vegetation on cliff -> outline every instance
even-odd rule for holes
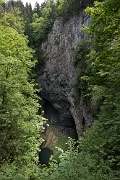
[[[57,168],[51,176],[51,179],[57,178],[62,180],[63,178],[68,180],[73,178],[76,179],[94,180],[99,179],[111,179],[109,180],[119,179],[120,175],[120,145],[120,91],[119,87],[120,81],[120,63],[119,59],[120,55],[120,40],[119,36],[120,34],[119,30],[120,18],[120,2],[117,0],[115,1],[111,0],[107,0],[101,3],[96,2],[94,7],[86,9],[86,13],[92,18],[92,22],[89,28],[84,28],[90,37],[90,42],[89,53],[86,58],[83,54],[83,48],[86,54],[87,46],[85,51],[85,43],[81,43],[78,47],[76,56],[79,61],[83,61],[83,57],[86,61],[86,64],[84,68],[84,71],[79,74],[80,81],[78,90],[83,91],[85,97],[87,96],[91,102],[91,104],[94,108],[99,102],[99,112],[97,115],[96,120],[91,129],[85,132],[81,142],[79,143],[78,148],[73,148],[75,147],[74,143],[70,143],[70,150],[63,154],[59,168]],[[78,51],[82,49],[82,52]]]
[[[33,78],[33,70],[36,62],[33,57],[35,56],[34,52],[28,45],[34,48],[39,57],[39,45],[46,39],[55,19],[62,16],[66,19],[78,13],[89,5],[93,3],[92,1],[65,0],[55,1],[49,1],[40,5],[37,3],[34,9],[28,4],[24,7],[22,1],[11,1],[0,6],[0,162],[0,180],[30,179],[37,180],[51,179],[68,180],[72,179],[87,180],[119,180],[120,176],[120,89],[120,63],[119,59],[120,55],[120,0],[106,0],[102,2],[95,2],[94,7],[87,7],[86,12],[92,19],[90,27],[84,27],[84,30],[89,34],[90,38],[89,43],[83,42],[78,45],[76,53],[76,63],[78,74],[78,90],[80,94],[83,91],[84,96],[88,98],[93,108],[99,105],[99,110],[96,116],[96,120],[92,127],[85,132],[80,142],[75,142],[69,138],[68,144],[69,146],[68,150],[61,155],[59,165],[53,161],[50,167],[41,168],[38,164],[38,157],[37,152],[42,142],[40,135],[43,127],[44,119],[38,112],[39,107],[36,87]],[[81,70],[82,64],[85,67]],[[28,41],[26,35],[28,36],[29,42]]]

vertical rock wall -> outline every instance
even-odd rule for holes
[[[75,98],[76,70],[74,64],[75,64],[75,60],[74,56],[75,48],[78,42],[82,40],[87,38],[86,34],[81,30],[81,28],[83,24],[87,26],[89,26],[90,22],[90,20],[83,12],[78,16],[74,17],[69,20],[68,22],[64,23],[62,18],[55,21],[53,27],[52,31],[50,32],[48,36],[48,40],[42,44],[42,48],[46,62],[45,67],[42,73],[38,70],[38,80],[40,84],[42,89],[41,93],[41,97],[50,102],[56,110],[58,110],[61,116],[61,122],[66,121],[66,117],[68,120],[72,117],[74,119],[78,136],[79,137],[81,136],[84,129],[85,128],[90,127],[93,120],[93,119],[88,107],[83,102],[83,97],[81,92],[81,98],[77,101],[80,103],[75,103]]]

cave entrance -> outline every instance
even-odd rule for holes
[[[43,148],[49,148],[53,153],[54,158],[57,160],[59,160],[59,156],[61,153],[59,148],[59,150],[55,147],[58,147],[65,151],[68,147],[66,143],[68,141],[68,137],[70,137],[76,140],[78,139],[77,132],[76,133],[76,128],[74,120],[70,112],[68,116],[66,116],[62,114],[62,110],[56,109],[53,105],[53,104],[46,100],[44,100],[43,108],[44,110],[44,115],[46,119],[47,117],[49,126],[46,126],[46,130],[45,131],[42,135],[44,140],[44,142],[41,147],[42,153],[43,151],[44,153]]]
[[[43,106],[45,119],[46,118],[48,119],[48,123],[51,127],[52,126],[56,127],[58,131],[59,131],[65,135],[74,139],[78,139],[76,128],[76,126],[73,118],[71,114],[67,115],[69,116],[66,115],[66,116],[62,114],[62,110],[60,110],[60,111],[53,106],[53,104],[46,100],[44,100],[44,104]]]

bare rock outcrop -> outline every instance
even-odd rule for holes
[[[78,136],[79,137],[81,137],[82,133],[83,133],[84,129],[90,127],[93,121],[93,118],[87,105],[83,103],[83,96],[81,92],[81,98],[77,101],[80,103],[76,103],[75,99],[76,87],[75,88],[76,82],[76,69],[74,65],[75,63],[75,59],[74,55],[76,44],[82,40],[87,38],[87,35],[80,28],[84,25],[89,26],[90,22],[90,18],[88,18],[83,12],[78,16],[76,16],[70,19],[68,22],[64,23],[62,17],[61,19],[57,19],[54,23],[52,31],[49,33],[47,41],[42,44],[42,50],[44,54],[45,60],[46,58],[46,63],[42,75],[40,71],[38,71],[38,80],[40,84],[42,89],[41,93],[41,97],[46,100],[50,102],[57,111],[59,112],[60,116],[59,121],[64,122],[62,121],[67,121],[68,124],[71,117],[74,119]]]

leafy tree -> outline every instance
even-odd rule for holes
[[[35,18],[36,12],[35,15],[33,13],[33,22],[31,24],[33,31],[33,37],[37,43],[39,40],[39,44],[47,38],[48,33],[50,30],[53,24],[56,17],[55,12],[55,3],[52,1],[48,1],[41,11],[41,17],[38,16],[35,20]]]
[[[120,79],[119,75],[120,73],[120,65],[119,61],[120,51],[119,25],[120,21],[120,17],[119,13],[120,3],[118,0],[115,1],[111,0],[106,0],[105,2],[101,3],[96,2],[94,8],[87,8],[87,12],[92,18],[92,23],[88,31],[92,39],[91,40],[92,43],[91,52],[89,55],[90,60],[89,60],[88,64],[91,65],[91,75],[88,79],[89,84],[88,88],[91,88],[91,95],[93,104],[96,104],[98,100],[102,99],[102,104],[100,108],[98,127],[99,127],[99,131],[96,132],[96,137],[101,136],[98,142],[104,141],[102,145],[97,145],[100,149],[97,151],[101,151],[101,157],[103,154],[103,159],[107,161],[108,165],[114,170],[119,169],[119,162],[120,158],[119,153],[119,144],[120,144],[119,140],[120,133],[119,129],[120,125],[119,118],[120,120],[120,110],[119,112],[120,105],[119,101],[120,95],[119,87]]]
[[[21,177],[25,177],[22,179],[28,179],[34,177],[34,169],[38,162],[38,157],[37,152],[41,143],[42,143],[42,139],[40,136],[40,132],[42,131],[44,120],[41,115],[38,115],[39,104],[38,101],[39,100],[36,94],[35,84],[31,77],[31,70],[35,65],[36,61],[33,60],[32,55],[33,51],[27,46],[28,40],[23,34],[19,34],[13,27],[10,27],[6,19],[5,25],[0,24],[0,77],[0,163],[0,180],[17,179]],[[4,22],[2,19],[0,22]],[[14,22],[14,18],[12,21]]]
[[[10,13],[4,14],[2,18],[0,19],[0,23],[5,26],[8,27],[6,26],[14,28],[18,33],[22,33],[23,35],[24,31],[24,25],[23,20],[20,16],[20,12],[16,9],[17,10],[12,13]]]
[[[90,47],[88,46],[90,46],[88,41],[83,40],[83,42],[82,40],[79,44],[78,42],[75,53],[75,58],[76,60],[74,66],[75,64],[76,70],[76,74],[77,78],[76,87],[78,95],[80,95],[82,90],[83,93],[84,91],[84,95],[87,91],[88,92],[86,88],[86,84],[87,85],[83,79],[82,78],[84,74],[84,76],[88,74],[88,72],[86,72],[87,67],[86,63],[85,63],[88,58],[87,59],[87,55],[90,51]]]
[[[46,38],[47,34],[47,32],[46,32],[49,27],[49,21],[48,21],[42,17],[38,18],[37,18],[35,22],[32,23],[33,33],[33,35],[35,39],[35,41],[39,41],[38,40],[40,41]]]
[[[46,40],[51,29],[53,25],[54,21],[56,17],[56,6],[54,1],[47,1],[47,2],[42,4],[41,7],[41,14],[40,18],[38,13],[33,13],[32,24],[31,22],[32,36],[32,40],[29,45],[35,49],[35,53],[38,60],[38,62],[36,66],[36,70],[38,67],[42,69],[45,64],[45,58],[43,57],[43,53],[40,47],[41,43]]]
[[[65,19],[63,20],[69,20],[72,16],[77,15],[82,11],[88,6],[94,5],[93,4],[94,0],[89,0],[91,1],[85,0],[57,0],[57,6],[56,4],[57,8],[57,12],[58,16],[62,17],[61,16]]]

